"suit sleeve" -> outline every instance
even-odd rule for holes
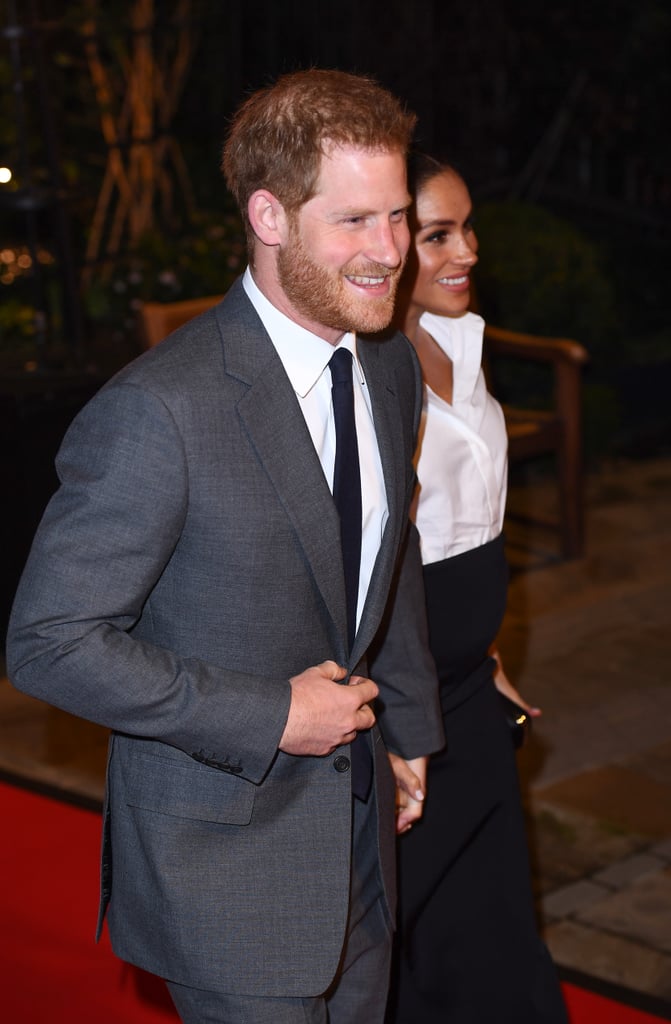
[[[180,432],[171,413],[160,398],[132,385],[105,387],[78,415],[65,437],[56,462],[60,485],[43,516],[15,597],[7,641],[7,671],[15,687],[71,713],[120,732],[156,739],[222,764],[232,760],[243,777],[260,782],[276,754],[291,703],[289,681],[231,671],[195,657],[185,657],[133,635],[133,631],[180,538],[189,502],[188,467]]]
[[[442,748],[445,742],[438,693],[438,683],[436,669],[429,647],[423,576],[417,530],[412,522],[408,519],[386,610],[371,653],[370,675],[380,688],[379,724],[388,749],[406,758],[425,756]],[[423,387],[420,365],[413,347],[405,340],[405,353],[411,364],[399,375],[405,385],[412,386],[412,393],[406,396],[413,446],[417,441],[423,398]],[[410,465],[409,469],[415,481],[414,471]]]
[[[424,591],[417,532],[411,522],[406,535],[387,610],[375,643],[370,664],[370,675],[380,688],[378,722],[388,749],[408,759],[433,753],[444,746],[444,736],[438,694],[438,685],[435,665],[429,650]]]

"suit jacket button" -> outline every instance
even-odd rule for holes
[[[335,758],[333,763],[335,770],[342,773],[348,771],[350,768],[350,760],[344,756],[340,755]]]

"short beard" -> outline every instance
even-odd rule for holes
[[[285,294],[296,311],[316,324],[341,332],[353,332],[374,333],[388,326],[393,315],[395,294],[401,267],[390,271],[388,267],[373,262],[361,267],[346,267],[340,272],[330,271],[312,259],[306,250],[297,231],[292,230],[291,244],[286,248],[280,248],[277,263],[279,281]],[[344,278],[346,273],[351,276],[389,277],[391,286],[388,294],[382,298],[368,300],[347,294]]]

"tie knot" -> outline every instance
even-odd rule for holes
[[[330,371],[333,384],[343,384],[351,383],[353,378],[353,359],[352,354],[347,348],[337,348],[329,362]]]

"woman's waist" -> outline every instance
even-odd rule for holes
[[[456,707],[468,700],[484,685],[493,684],[493,676],[496,666],[495,660],[490,655],[486,655],[476,666],[460,666],[450,673],[440,676],[439,683],[439,699],[443,714],[448,714]]]
[[[425,567],[435,563],[468,553],[496,540],[502,530],[498,521],[491,522],[454,524],[448,537],[437,523],[435,530],[431,524],[425,523],[420,533],[420,547],[422,562]]]
[[[505,612],[508,577],[508,566],[505,558],[503,534],[487,544],[458,556],[425,566],[424,575],[430,646],[440,678],[457,685],[488,660],[488,652],[498,632]]]

